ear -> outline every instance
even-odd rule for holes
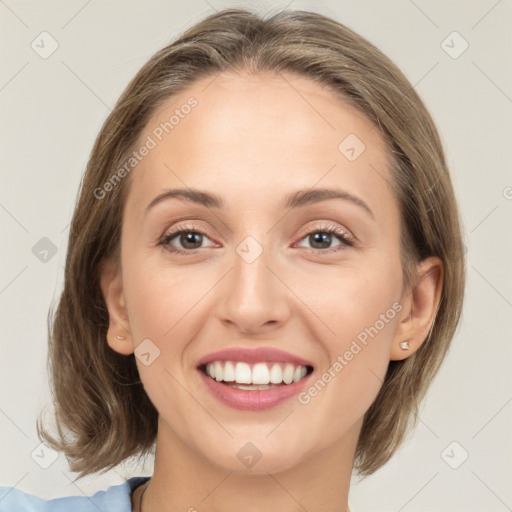
[[[417,265],[417,279],[411,290],[405,290],[401,302],[403,307],[399,323],[393,341],[390,354],[390,360],[402,360],[417,351],[426,339],[434,323],[440,301],[443,283],[443,263],[438,257],[429,257]],[[405,348],[399,344],[405,344]]]
[[[130,326],[126,309],[122,283],[122,274],[120,266],[116,265],[110,261],[106,261],[100,267],[100,285],[109,314],[109,325],[107,333],[107,343],[113,350],[124,355],[128,355],[134,352],[134,347],[131,335]]]

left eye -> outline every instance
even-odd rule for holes
[[[310,243],[312,249],[323,250],[327,252],[338,250],[336,247],[341,246],[352,246],[353,244],[351,238],[343,231],[337,228],[326,228],[324,229],[316,230],[309,233],[302,239]],[[338,239],[339,243],[333,247],[331,244],[336,239]]]

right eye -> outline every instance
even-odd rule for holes
[[[192,227],[187,227],[179,226],[164,234],[159,243],[161,245],[167,250],[172,253],[188,255],[193,254],[194,250],[202,248],[202,244],[204,240],[209,240],[206,234]],[[182,247],[177,247],[173,244],[177,242]],[[209,247],[216,246],[213,243]]]

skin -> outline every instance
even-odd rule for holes
[[[339,511],[346,509],[354,454],[364,414],[378,394],[390,359],[403,359],[416,351],[427,335],[439,302],[442,279],[442,262],[433,257],[418,264],[419,282],[413,290],[404,288],[400,258],[400,222],[398,205],[390,186],[389,153],[376,127],[327,89],[306,78],[289,75],[226,73],[200,80],[161,107],[147,125],[141,141],[193,95],[199,103],[133,170],[122,230],[121,269],[106,263],[100,282],[111,317],[107,343],[119,353],[130,354],[147,337],[161,353],[148,367],[137,360],[141,380],[159,415],[155,469],[142,501],[144,512],[190,510],[214,512],[277,510]],[[311,361],[315,369],[313,384],[347,349],[360,332],[373,324],[398,301],[402,310],[306,405],[293,398],[267,411],[239,411],[223,405],[207,392],[195,368],[200,357],[225,347],[278,347]],[[342,188],[365,202],[374,214],[345,199],[330,199],[288,211],[283,204],[284,197],[297,189]],[[162,201],[145,213],[146,206],[167,188],[195,188],[220,195],[226,206],[218,210],[176,198]],[[162,235],[178,224],[205,235],[192,250],[185,248],[178,235],[170,244],[191,254],[173,254],[157,243]],[[323,246],[312,237],[328,223],[351,235],[355,244],[349,247],[335,236]],[[366,150],[352,163],[337,148],[350,133],[365,143]],[[248,235],[253,236],[264,250],[250,265],[235,250]],[[249,440],[263,456],[251,469],[244,466],[236,455]],[[404,351],[398,345],[409,340],[410,350]],[[134,492],[133,501],[137,503],[141,488]]]

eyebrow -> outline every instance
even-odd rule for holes
[[[344,190],[340,189],[316,188],[318,189],[300,190],[286,196],[284,203],[285,208],[293,209],[310,204],[332,199],[341,199],[349,202],[362,208],[374,219],[374,214],[367,204],[360,198]],[[204,206],[208,208],[222,209],[224,206],[224,202],[221,197],[215,194],[191,188],[181,188],[177,189],[169,189],[155,197],[148,205],[145,210],[146,213],[157,204],[165,200],[175,198],[188,200]]]

